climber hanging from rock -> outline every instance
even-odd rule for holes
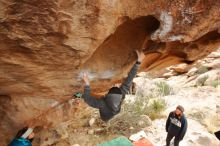
[[[103,121],[107,121],[111,119],[120,112],[121,108],[122,101],[124,100],[125,96],[129,91],[132,84],[133,79],[136,75],[142,60],[144,59],[145,55],[143,52],[144,51],[136,51],[138,59],[130,71],[127,78],[126,79],[122,84],[120,87],[112,87],[104,97],[100,99],[95,98],[90,95],[90,84],[89,79],[86,73],[83,74],[83,80],[85,85],[84,88],[84,93],[82,97],[87,104],[92,107],[95,108],[99,109],[100,114],[101,118]]]

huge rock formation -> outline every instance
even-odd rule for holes
[[[0,126],[1,132],[0,137],[2,143],[7,142],[15,132],[15,129],[20,128],[24,123],[42,115],[50,118],[43,118],[45,122],[37,122],[39,125],[51,123],[55,124],[65,119],[65,112],[61,112],[57,115],[59,120],[54,120],[54,116],[49,114],[50,110],[71,97],[72,93],[80,90],[81,82],[79,81],[81,72],[86,71],[95,82],[91,83],[95,92],[104,92],[113,82],[121,80],[126,74],[135,59],[135,55],[134,50],[144,47],[147,55],[145,60],[142,66],[142,70],[158,70],[167,66],[183,62],[190,63],[198,59],[203,57],[220,45],[220,0],[199,0],[195,1],[187,0],[79,0],[0,0],[0,96],[0,113],[1,121]],[[68,110],[67,106],[63,106],[59,109]]]

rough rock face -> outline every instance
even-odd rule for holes
[[[141,69],[148,70],[157,70],[170,65],[183,62],[191,62],[203,57],[220,45],[220,1],[216,0],[199,0],[195,1],[185,0],[141,0],[137,1],[131,0],[47,0],[40,1],[34,0],[0,0],[0,96],[0,112],[1,122],[0,126],[1,132],[0,137],[4,142],[9,140],[11,136],[15,133],[14,129],[21,127],[26,122],[40,115],[53,107],[63,101],[70,98],[72,93],[79,90],[80,84],[79,79],[81,71],[87,71],[92,79],[95,80],[92,84],[96,92],[105,91],[113,82],[122,79],[135,59],[134,50],[142,47],[146,47],[146,58]],[[59,114],[58,119],[64,119],[64,114]]]

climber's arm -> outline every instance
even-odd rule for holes
[[[122,92],[124,95],[128,93],[132,84],[133,79],[136,75],[142,60],[143,60],[145,56],[143,52],[144,51],[136,51],[138,58],[137,62],[136,62],[130,71],[127,78],[126,79],[122,84],[120,88]]]
[[[97,98],[90,95],[90,90],[91,92],[90,86],[86,85],[85,84],[83,98],[86,103],[90,106],[94,108],[98,108],[99,110],[101,102],[99,99],[95,99]]]
[[[88,76],[86,73],[84,73],[82,78],[84,82],[85,86],[84,84],[84,91],[83,98],[85,102],[89,105],[94,108],[98,108],[99,109],[102,104],[102,101],[98,99],[97,99],[94,97],[90,95],[91,90],[90,88],[90,84]]]
[[[171,112],[168,117],[166,121],[166,126],[165,127],[167,133],[168,131],[168,129],[170,125],[170,118],[172,114],[172,112]]]
[[[181,129],[181,130],[178,136],[178,137],[181,141],[184,137],[186,133],[188,125],[187,121],[185,117],[184,115],[184,117],[181,123],[182,123],[181,126],[182,124]]]
[[[140,65],[140,62],[136,62],[133,66],[129,73],[128,72],[128,76],[122,84],[120,88],[122,92],[124,95],[128,93],[132,84],[133,79],[136,75]]]

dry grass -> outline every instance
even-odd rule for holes
[[[151,96],[141,97],[136,97],[135,101],[133,102],[129,102],[125,103],[124,108],[124,112],[126,112],[132,115],[145,115],[149,116],[153,120],[161,117],[161,114],[164,109],[165,109],[166,105],[165,100],[161,98],[157,98],[150,95]]]
[[[209,85],[216,88],[220,85],[220,79],[216,79],[218,80],[211,81],[207,84]]]
[[[157,119],[162,117],[162,111],[165,109],[166,105],[165,101],[163,99],[150,96],[151,97],[137,97],[136,96],[135,101],[128,101],[124,103],[121,111],[119,115],[112,119],[109,124],[106,128],[107,129],[106,131],[111,133],[123,135],[128,135],[137,132],[151,124],[151,120]]]
[[[209,133],[214,134],[214,132],[218,129],[216,128],[220,126],[220,117],[215,115],[211,115],[211,116],[206,117],[203,119],[201,119],[201,123],[206,127]]]
[[[213,133],[219,129],[216,128],[220,127],[220,117],[215,114],[209,114],[201,112],[195,112],[197,113],[189,114],[189,115],[192,119],[196,120],[202,124],[204,127],[205,125],[205,127],[209,133],[213,134]]]
[[[220,130],[218,129],[220,126],[220,118],[217,113],[213,112],[215,113],[211,113],[207,111],[206,112],[204,111],[200,111],[198,110],[197,112],[189,113],[188,116],[192,119],[197,121],[203,125],[207,130],[209,133],[214,134],[214,132]]]

